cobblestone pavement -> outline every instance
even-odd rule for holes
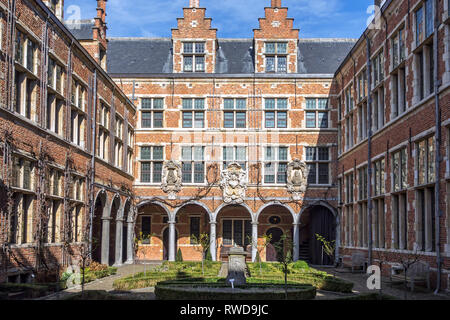
[[[340,278],[353,282],[354,284],[353,290],[354,294],[367,293],[372,293],[375,291],[367,289],[367,275],[363,273],[352,273],[346,270],[336,270],[332,268],[327,268],[315,267],[315,268],[335,275]],[[410,289],[406,293],[406,298],[409,300],[450,300],[450,295],[443,293],[436,295],[434,294],[434,290],[428,290],[422,287],[418,287],[413,293]],[[382,293],[393,296],[400,299],[405,299],[405,290],[403,290],[403,285],[391,285],[388,277],[382,277]],[[348,295],[339,296],[333,293],[327,292],[318,292],[316,299],[332,299],[341,298]]]

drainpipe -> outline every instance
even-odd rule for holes
[[[367,108],[368,120],[367,118],[368,130],[368,171],[367,184],[368,196],[367,194],[368,202],[368,217],[367,221],[368,227],[368,264],[372,266],[372,211],[373,207],[372,202],[372,189],[371,185],[372,171],[371,157],[372,151],[372,110],[371,81],[371,65],[370,54],[371,50],[370,45],[370,40],[365,31],[364,36],[366,40],[367,48],[367,78],[368,87]]]
[[[436,179],[435,188],[435,241],[436,254],[437,274],[437,286],[434,294],[438,294],[441,286],[441,271],[442,273],[440,242],[440,219],[442,215],[442,212],[440,208],[440,167],[441,157],[440,153],[441,143],[441,119],[439,101],[439,92],[440,82],[438,74],[439,70],[438,37],[439,22],[438,11],[438,0],[434,0],[434,14],[435,18],[434,27],[434,41],[433,45],[434,63],[434,83],[435,105],[435,117],[436,121],[435,126],[435,135],[436,133],[435,146],[436,151],[435,160],[435,175]]]
[[[92,248],[93,226],[93,220],[95,204],[94,193],[95,171],[95,162],[96,140],[96,122],[97,100],[97,71],[95,68],[94,72],[93,87],[93,104],[92,106],[93,118],[91,126],[92,132],[92,141],[91,145],[92,149],[91,168],[91,175],[90,179],[91,187],[90,185],[91,191],[90,197],[91,197],[90,215],[89,220],[90,218],[89,235],[89,252],[92,259]]]

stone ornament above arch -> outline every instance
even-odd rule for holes
[[[182,184],[182,168],[181,162],[177,161],[169,160],[164,163],[162,170],[162,180],[161,189],[166,193],[168,193],[168,200],[175,200],[177,197],[177,193],[181,190]]]
[[[247,189],[246,174],[239,163],[235,162],[229,164],[226,169],[222,171],[221,178],[220,186],[222,190],[223,194],[223,201],[227,204],[243,204],[245,197],[245,193]]]
[[[298,159],[294,159],[293,161],[288,164],[287,171],[287,188],[289,193],[291,193],[292,198],[296,201],[300,200],[302,195],[306,192],[307,186],[307,181],[309,173],[308,167],[306,163]]]

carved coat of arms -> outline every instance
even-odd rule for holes
[[[244,202],[245,194],[247,188],[246,177],[245,179],[246,173],[238,163],[230,163],[226,169],[222,171],[221,181],[220,185],[223,192],[223,198],[225,203],[234,203],[239,204]]]
[[[171,201],[176,199],[176,195],[181,189],[182,183],[182,179],[181,162],[171,160],[164,163],[162,171],[162,183],[161,187],[164,192],[168,193],[168,197]]]
[[[291,193],[294,200],[299,200],[301,195],[306,192],[307,184],[307,180],[309,172],[308,166],[303,162],[295,158],[291,163],[288,164],[287,173],[287,184],[288,192]]]

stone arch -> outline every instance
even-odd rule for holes
[[[222,203],[216,210],[213,214],[211,221],[216,221],[217,218],[219,213],[225,208],[230,206],[233,207],[233,206],[237,207],[241,206],[241,207],[245,208],[250,215],[252,219],[252,222],[256,222],[255,217],[255,216],[253,213],[253,212],[249,206],[244,202],[245,203],[238,204],[232,204]]]
[[[316,202],[308,204],[308,205],[303,207],[300,212],[298,216],[298,221],[300,222],[301,217],[304,212],[308,209],[315,206],[321,206],[325,207],[330,210],[330,211],[334,216],[336,219],[338,216],[338,214],[336,209],[327,202],[321,200]]]
[[[256,221],[258,221],[261,214],[266,208],[273,206],[279,206],[284,208],[288,210],[292,216],[294,222],[297,220],[298,216],[295,212],[289,205],[283,204],[279,202],[273,201],[275,202],[271,202],[267,203],[260,207],[255,216]]]
[[[191,201],[176,209],[175,210],[173,215],[174,215],[175,218],[179,212],[184,208],[187,206],[192,205],[196,205],[202,207],[207,213],[211,222],[212,219],[214,214],[209,207],[204,204],[204,203],[196,201]]]
[[[320,242],[315,236],[315,234],[319,234],[330,241],[335,240],[338,242],[338,229],[338,217],[334,209],[324,202],[317,202],[309,205],[302,210],[299,217],[300,227],[300,259],[309,261],[310,263],[320,265],[328,265],[334,263],[331,258],[323,254],[321,250],[322,246]]]
[[[103,230],[103,218],[108,208],[107,201],[108,203],[108,196],[105,190],[103,188],[97,192],[94,203],[94,213],[92,223],[92,259],[97,262],[102,262],[102,256],[104,249],[102,243],[103,232],[106,230]]]

